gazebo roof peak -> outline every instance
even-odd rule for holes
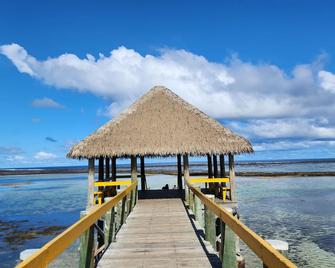
[[[111,120],[73,147],[67,155],[71,158],[80,158],[119,157],[128,157],[132,155],[143,156],[170,156],[180,154],[200,155],[213,154],[226,154],[230,153],[235,154],[253,152],[253,148],[249,141],[242,137],[237,135],[227,128],[201,111],[185,101],[167,88],[162,86],[156,86],[136,101],[127,109],[118,116]]]

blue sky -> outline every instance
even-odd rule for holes
[[[0,16],[0,116],[2,124],[0,135],[0,167],[64,165],[83,164],[64,157],[71,145],[80,140],[114,116],[155,84],[167,85],[179,95],[237,132],[250,138],[257,152],[241,159],[316,158],[335,157],[335,56],[334,13],[335,5],[333,1],[205,1],[125,1],[119,2],[101,1],[10,1],[1,1]]]

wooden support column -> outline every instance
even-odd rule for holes
[[[225,163],[224,156],[222,153],[220,156],[220,177],[223,178],[225,177]]]
[[[212,163],[212,159],[210,154],[207,155],[208,169],[208,178],[213,178]]]
[[[230,180],[231,196],[231,201],[237,202],[236,191],[235,173],[234,160],[234,156],[233,154],[229,154],[229,176]]]
[[[218,178],[219,174],[218,173],[218,168],[217,155],[213,155],[213,159],[214,173],[214,178]],[[212,183],[212,187],[214,186],[214,193],[217,198],[219,195],[219,183],[215,183],[214,185]]]
[[[135,156],[131,156],[131,180],[133,181],[137,180],[137,157]],[[136,202],[135,197],[136,199],[137,193],[136,195],[137,188],[137,186],[131,193],[130,205],[131,209],[130,210],[131,212]]]
[[[94,185],[95,167],[95,160],[92,158],[88,160],[88,190],[87,205],[87,209],[91,208],[94,204]]]
[[[98,177],[98,181],[104,181],[104,159],[105,158],[101,157],[99,159],[99,166]]]
[[[178,173],[177,177],[178,185],[178,189],[181,190],[183,189],[182,182],[182,173],[181,160],[181,156],[179,153],[177,156],[177,167]]]
[[[186,184],[186,179],[187,181],[190,177],[189,167],[189,163],[188,154],[184,154],[186,155],[183,155],[184,174],[184,181],[185,197],[185,201],[189,203],[189,197],[188,188]]]
[[[111,179],[112,181],[116,181],[116,158],[114,155],[111,160],[112,160],[111,163],[112,164],[111,169]],[[112,196],[115,196],[117,194],[117,190],[116,186],[113,186],[112,189]]]
[[[106,157],[105,160],[105,181],[109,181],[110,179],[110,158]],[[106,193],[106,197],[108,197],[112,196],[112,191],[111,187],[106,187],[107,189]]]
[[[99,158],[98,171],[98,181],[104,181],[104,158],[102,157]],[[98,187],[99,192],[100,191],[103,191],[103,187]]]
[[[218,178],[218,169],[217,156],[215,155],[213,155],[213,159],[214,173],[214,178]]]
[[[144,190],[146,190],[146,183],[145,168],[145,163],[144,156],[142,156],[140,157],[141,165],[141,188],[142,192]]]
[[[108,158],[105,158],[105,178],[106,182],[108,180],[110,180],[110,158],[106,157]]]

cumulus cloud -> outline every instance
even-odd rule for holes
[[[37,152],[34,156],[35,159],[38,160],[46,160],[55,159],[57,156],[54,154],[49,152],[39,151],[41,152]]]
[[[326,90],[330,92],[335,93],[335,75],[332,73],[325,71],[320,71],[318,75],[319,75],[320,82],[322,87]]]
[[[38,108],[51,108],[60,109],[65,107],[62,105],[50,98],[45,97],[40,99],[36,99],[32,102],[32,106]]]
[[[324,118],[316,119],[294,118],[286,118],[284,119],[264,119],[248,120],[245,124],[234,123],[230,123],[231,127],[247,136],[252,137],[277,138],[320,138],[324,139],[335,138],[335,127],[328,126],[328,120]]]
[[[113,116],[117,114],[154,85],[164,85],[170,88],[183,98],[210,115],[220,120],[224,118],[233,129],[251,138],[290,138],[294,137],[317,138],[326,138],[331,139],[335,137],[335,74],[324,69],[323,54],[312,63],[296,65],[288,72],[275,65],[268,63],[254,63],[243,61],[237,56],[233,56],[225,62],[211,62],[204,57],[185,50],[166,49],[159,51],[158,55],[142,55],[134,50],[122,46],[111,51],[109,55],[100,54],[96,57],[89,54],[82,59],[73,54],[63,54],[57,57],[40,60],[29,54],[24,48],[17,44],[0,45],[0,52],[10,59],[19,71],[54,87],[92,93],[109,101],[110,105],[98,111],[98,114]]]
[[[311,140],[297,141],[287,140],[283,140],[281,141],[269,142],[255,143],[254,146],[254,150],[257,151],[274,151],[293,150],[308,149],[314,147],[324,147],[322,146],[331,147],[335,147],[335,140],[326,141],[322,140]]]

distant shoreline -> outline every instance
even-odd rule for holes
[[[87,168],[62,168],[58,169],[14,169],[16,170],[4,169],[0,170],[0,176],[21,175],[31,175],[54,174],[83,174],[87,173]],[[335,176],[335,171],[299,172],[261,172],[250,171],[246,172],[236,172],[236,176],[249,177],[274,177],[293,176],[298,177],[315,176],[317,177],[322,176]],[[169,171],[156,167],[155,169],[147,168],[146,173],[147,175],[154,174],[173,175],[177,175],[177,171]],[[128,168],[120,168],[118,171],[119,174],[122,174],[121,177],[126,177],[129,173]],[[192,176],[207,176],[207,170],[202,170],[204,171],[192,172],[191,173]]]

